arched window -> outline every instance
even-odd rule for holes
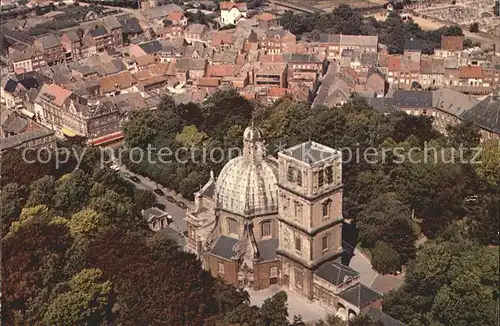
[[[267,220],[262,222],[261,223],[261,238],[273,236],[272,235],[272,222],[271,220]]]
[[[238,234],[238,223],[235,219],[231,218],[227,218],[228,228],[228,232],[231,234]]]
[[[329,200],[325,200],[322,204],[322,212],[323,218],[328,218],[330,216],[330,212],[331,200],[327,199]]]

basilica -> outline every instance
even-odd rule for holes
[[[342,214],[342,160],[340,152],[312,141],[306,142],[281,151],[275,157],[267,155],[262,130],[253,124],[245,129],[243,137],[243,154],[229,161],[216,178],[212,173],[209,181],[195,194],[195,208],[187,213],[188,237],[187,250],[194,252],[201,260],[203,265],[213,276],[222,278],[229,283],[258,290],[275,284],[329,307],[344,319],[381,306],[381,295],[360,283],[359,273],[340,262],[343,254],[342,239],[342,226],[344,222]]]

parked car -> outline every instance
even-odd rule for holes
[[[176,202],[175,198],[169,195],[167,195],[166,198],[167,201],[172,203],[176,203]]]
[[[164,193],[161,189],[157,188],[155,189],[154,190],[154,191],[157,195],[162,196],[164,195]]]
[[[184,209],[188,208],[187,207],[187,206],[184,202],[180,201],[176,202],[176,205],[181,208]]]
[[[136,183],[141,183],[141,180],[136,176],[130,176],[129,179]]]
[[[109,166],[111,169],[115,171],[119,171],[121,169],[116,165],[113,164]]]

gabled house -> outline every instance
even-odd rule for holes
[[[221,14],[220,19],[220,23],[222,26],[231,25],[235,25],[241,20],[246,19],[247,15],[247,4],[244,2],[234,2],[230,1],[228,2],[221,2],[219,3]]]

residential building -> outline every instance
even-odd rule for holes
[[[283,56],[283,61],[287,63],[287,69],[288,67],[287,76],[287,82],[289,85],[295,82],[302,82],[310,87],[308,88],[313,88],[316,84],[316,82],[323,69],[323,64],[316,55],[312,54],[285,53]]]
[[[37,38],[34,42],[35,49],[37,49],[42,55],[46,65],[50,66],[59,64],[65,61],[65,57],[66,57],[64,48],[59,39],[56,35],[52,34],[47,34]]]
[[[88,100],[77,95],[70,91],[55,84],[47,84],[43,85],[34,101],[34,110],[39,122],[43,125],[55,131],[56,136],[67,137],[73,137],[77,135],[87,138],[89,144],[94,145],[100,145],[124,138],[120,126],[120,112],[117,107],[109,104],[111,102],[104,102]]]
[[[330,60],[337,58],[339,58],[343,50],[348,49],[358,49],[364,52],[371,52],[376,53],[378,49],[378,36],[354,35],[330,34],[320,34],[319,42],[319,46],[325,49],[327,59]]]
[[[264,85],[274,87],[287,88],[287,63],[277,63],[259,62],[255,64],[253,72],[253,80],[255,85],[264,86]]]
[[[266,30],[261,37],[259,45],[266,53],[275,54],[280,54],[286,52],[291,52],[295,50],[296,42],[296,36],[290,32],[280,27]]]
[[[9,150],[30,148],[34,150],[44,147],[51,149],[56,149],[56,140],[53,131],[37,123],[33,120],[29,119],[17,112],[9,109],[3,109],[0,114],[0,153]]]
[[[221,2],[219,3],[221,15],[220,18],[220,23],[222,26],[231,25],[236,25],[237,22],[243,19],[246,19],[247,15],[247,5],[245,2],[241,2],[235,3],[237,2],[228,1],[230,2]]]
[[[82,49],[81,39],[75,31],[71,31],[64,33],[61,37],[61,43],[65,51],[65,59],[68,61],[75,61],[81,59],[81,53]]]
[[[187,42],[191,43],[202,40],[207,30],[205,25],[201,24],[190,24],[184,32],[184,36]]]
[[[24,78],[20,79],[13,77],[15,78],[8,78],[3,86],[1,91],[1,95],[2,105],[5,105],[5,108],[10,109],[23,109],[24,97],[28,91],[38,89],[40,85],[37,79],[33,77]]]
[[[464,36],[449,36],[441,35],[441,46],[439,49],[435,49],[435,56],[441,57],[460,56],[463,49]]]

